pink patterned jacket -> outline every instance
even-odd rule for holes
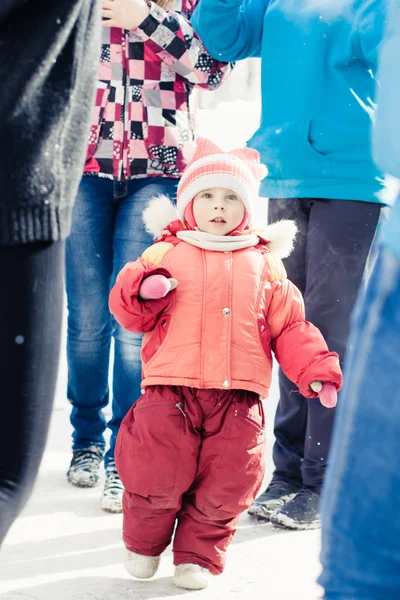
[[[130,31],[116,28],[104,29],[96,98],[85,168],[85,172],[119,180],[157,176],[179,177],[191,156],[195,136],[194,99],[191,94],[195,86],[211,89],[216,89],[230,72],[231,66],[213,59],[207,52],[184,14],[190,14],[197,0],[175,0],[172,10],[165,10],[153,3],[149,16],[137,29]]]

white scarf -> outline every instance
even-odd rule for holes
[[[258,236],[252,233],[238,236],[221,236],[204,232],[197,230],[181,230],[176,233],[176,236],[183,241],[200,248],[207,250],[227,252],[255,246],[259,244],[260,240]]]

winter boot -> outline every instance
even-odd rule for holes
[[[105,470],[106,476],[103,492],[100,503],[103,510],[107,512],[118,513],[122,513],[122,497],[124,488],[117,471],[116,466],[114,461],[110,461]]]
[[[99,480],[99,472],[104,453],[102,448],[97,446],[91,446],[86,449],[74,451],[73,455],[67,474],[67,478],[69,482],[78,487],[92,487],[96,486]]]
[[[270,516],[270,520],[273,525],[289,529],[298,530],[318,529],[321,525],[319,506],[320,500],[320,492],[308,487],[303,487],[295,497],[281,508],[274,511]]]
[[[150,557],[126,550],[126,553],[124,565],[127,572],[134,577],[140,579],[149,579],[154,576],[158,569],[160,562],[160,556]]]
[[[248,510],[248,514],[260,521],[269,521],[272,512],[283,507],[287,502],[291,501],[300,490],[301,486],[285,480],[272,479],[272,481],[264,492],[259,496]]]
[[[196,564],[187,563],[179,565],[175,568],[175,574],[174,572],[173,582],[177,587],[185,589],[196,590],[207,588],[213,575],[208,569]]]

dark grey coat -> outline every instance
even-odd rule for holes
[[[82,172],[87,145],[96,76],[100,52],[99,32],[101,21],[99,0],[1,0],[0,9],[0,245],[12,245],[40,241],[53,241],[65,238],[69,234],[71,210]]]

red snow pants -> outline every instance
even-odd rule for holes
[[[250,391],[202,389],[170,386],[150,386],[133,406],[121,424],[116,445],[115,456],[118,471],[125,488],[123,499],[123,537],[126,547],[133,552],[149,556],[159,556],[170,544],[176,524],[173,546],[174,564],[193,563],[207,568],[215,575],[224,570],[226,549],[234,535],[240,514],[252,504],[262,483],[264,471],[265,428],[263,407],[258,395]]]

